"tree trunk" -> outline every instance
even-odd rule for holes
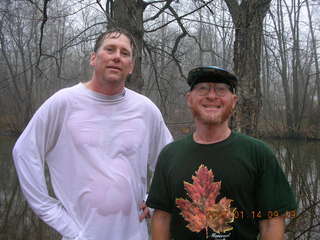
[[[314,61],[315,67],[315,84],[316,88],[315,88],[317,95],[317,97],[316,98],[312,97],[312,106],[313,104],[314,99],[317,99],[317,103],[316,112],[320,112],[320,70],[317,46],[317,42],[318,40],[315,35],[314,30],[311,12],[309,4],[309,0],[306,0],[306,4],[308,15],[309,25],[311,37],[311,47],[313,54]]]
[[[135,68],[133,73],[127,81],[126,86],[136,91],[141,92],[143,87],[144,83],[142,76],[141,65],[142,60],[143,38],[144,33],[143,22],[143,12],[145,8],[145,3],[141,0],[131,1],[133,0],[114,0],[113,4],[112,15],[112,20],[109,25],[123,28],[130,32],[134,37],[136,41],[137,47],[135,64]]]
[[[225,0],[231,14],[235,28],[234,57],[234,69],[239,79],[238,95],[239,99],[237,117],[237,127],[240,131],[250,135],[256,135],[257,132],[259,112],[261,107],[260,66],[261,54],[261,43],[263,27],[263,20],[270,6],[271,0],[251,0],[243,1],[239,4],[237,0]]]

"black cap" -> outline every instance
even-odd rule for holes
[[[234,93],[237,85],[237,77],[233,74],[221,68],[214,66],[204,66],[202,67],[198,67],[191,70],[189,72],[187,80],[191,90],[192,90],[194,86],[198,83],[203,82],[211,82],[224,83],[228,84],[231,88],[231,89]]]

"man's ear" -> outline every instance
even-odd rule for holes
[[[135,65],[135,61],[133,60],[132,59],[130,66],[131,70],[130,68],[129,75],[131,75],[133,73]]]
[[[237,95],[233,95],[233,109],[236,107],[238,99],[238,96]]]
[[[191,103],[192,99],[191,100],[192,96],[191,98],[191,93],[192,92],[188,91],[185,96],[187,105],[189,107],[191,107]]]
[[[95,66],[96,54],[94,51],[93,53],[91,53],[89,61],[90,66],[94,67]]]

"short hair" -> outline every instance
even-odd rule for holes
[[[97,39],[94,46],[94,53],[95,51],[96,53],[103,43],[104,40],[110,36],[110,35],[115,33],[116,35],[113,37],[116,38],[120,37],[120,35],[124,35],[129,39],[131,48],[132,48],[132,56],[133,60],[135,60],[136,54],[137,45],[135,40],[131,33],[128,31],[122,28],[118,27],[114,28],[111,28],[108,30],[100,34]]]

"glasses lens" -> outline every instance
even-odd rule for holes
[[[230,92],[230,88],[227,84],[221,83],[217,83],[210,85],[211,84],[206,84],[200,83],[195,86],[193,90],[200,96],[204,96],[208,95],[211,89],[214,89],[215,94],[220,97],[222,97],[226,95],[229,90]]]
[[[230,89],[228,85],[224,84],[216,84],[214,87],[216,95],[221,96],[225,96],[229,90]]]
[[[194,89],[197,94],[201,96],[204,96],[208,94],[210,90],[210,86],[206,84],[199,84],[195,86]]]

